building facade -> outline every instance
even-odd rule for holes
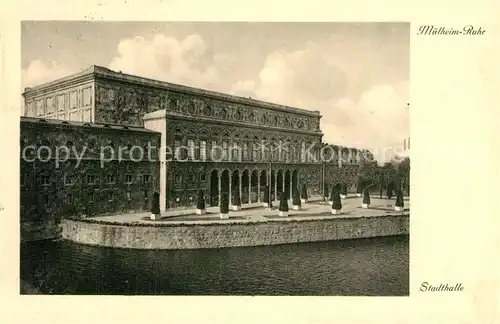
[[[128,153],[124,148],[122,154],[118,154],[118,148],[158,146],[162,135],[140,127],[125,127],[113,125],[89,123],[22,117],[20,125],[20,210],[22,237],[29,240],[38,234],[56,229],[54,225],[63,217],[79,215],[91,216],[122,213],[141,212],[149,210],[153,192],[159,190],[159,168],[157,152],[151,150],[151,159],[140,159],[137,150]]]
[[[335,181],[341,178],[351,184],[355,184],[361,151],[354,148],[331,146],[322,143],[321,116],[318,111],[311,111],[174,84],[125,74],[97,66],[93,66],[83,72],[35,87],[24,89],[25,115],[49,120],[127,126],[149,129],[161,134],[158,151],[160,156],[158,177],[154,179],[159,185],[161,209],[195,205],[197,190],[203,190],[210,205],[218,205],[222,191],[232,193],[238,190],[243,203],[257,202],[261,200],[265,186],[269,184],[273,197],[277,198],[276,192],[284,191],[290,196],[293,189],[306,182],[310,195],[321,194],[324,182]]]

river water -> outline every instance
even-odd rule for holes
[[[30,243],[21,246],[21,280],[46,294],[93,294],[148,295],[154,294],[169,295],[349,295],[404,296],[409,294],[409,236],[394,236],[392,237],[253,247],[195,250],[175,250],[171,251],[118,249],[87,246],[64,241]]]

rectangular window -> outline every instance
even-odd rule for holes
[[[241,161],[242,155],[242,151],[240,146],[238,142],[235,142],[232,144],[232,148],[230,158],[233,161]]]
[[[88,194],[87,201],[88,199],[88,203],[90,203],[94,202],[94,192],[89,192]]]
[[[175,175],[174,179],[176,183],[181,183],[182,177],[181,179],[181,175]]]
[[[194,175],[193,174],[189,174],[188,177],[188,182],[193,182],[194,180]]]
[[[73,195],[70,193],[69,192],[66,196],[66,204],[71,204],[73,201]]]
[[[116,183],[115,182],[115,176],[113,175],[107,175],[106,178],[108,184]]]
[[[125,182],[128,184],[132,183],[132,175],[128,174],[126,175],[125,176]]]
[[[206,175],[204,174],[200,174],[200,182],[206,182]]]
[[[148,190],[144,190],[144,199],[146,199],[147,200],[149,196]]]
[[[41,116],[45,114],[44,100],[39,100],[36,102],[37,116]]]
[[[188,140],[188,158],[189,160],[193,160],[195,158],[194,153],[195,145],[194,140]]]
[[[150,180],[150,176],[148,175],[142,175],[142,181],[145,182],[149,182]]]
[[[243,143],[243,159],[244,161],[248,161],[249,160],[248,143],[244,142],[246,143]]]
[[[228,160],[229,158],[228,142],[227,141],[223,141],[222,150],[223,157],[222,155],[223,160]]]
[[[180,159],[181,157],[180,153],[181,145],[181,141],[179,140],[175,140],[174,143],[174,153],[175,159]]]
[[[202,140],[200,142],[200,157],[201,161],[206,161],[206,153],[207,155],[206,149],[207,151],[206,144],[207,144],[206,141]]]
[[[49,195],[43,195],[42,200],[43,200],[43,204],[45,205],[49,204]]]
[[[56,112],[55,111],[54,98],[52,97],[48,97],[46,103],[47,107],[46,111],[48,114]]]
[[[253,161],[257,161],[258,159],[258,145],[257,143],[253,143]]]
[[[212,141],[212,145],[210,155],[211,153],[211,160],[220,160],[222,154],[219,147],[218,146],[217,141]]]
[[[65,101],[65,98],[64,94],[57,96],[57,110],[60,111],[64,111],[65,109],[64,105]]]
[[[72,91],[70,94],[70,109],[72,109],[76,108],[78,104],[77,101],[77,91]]]
[[[108,192],[108,201],[113,201],[114,199],[114,193],[112,192]]]
[[[87,175],[87,183],[88,185],[92,185],[95,184],[95,176],[93,175]]]

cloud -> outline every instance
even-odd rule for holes
[[[199,87],[212,88],[217,81],[218,77],[218,73],[215,65],[216,59],[222,59],[214,54],[209,48],[203,39],[198,35],[190,35],[180,41],[172,37],[159,34],[148,40],[141,37],[128,38],[121,40],[117,48],[117,54],[109,64],[109,68],[116,71],[150,78]]]
[[[278,51],[269,54],[255,79],[240,81],[233,84],[231,92],[240,95],[311,110],[319,110],[323,116],[321,126],[324,133],[324,141],[334,144],[353,146],[375,150],[399,143],[408,136],[409,122],[409,112],[406,106],[409,94],[409,81],[392,84],[381,84],[369,85],[366,91],[353,95],[351,91],[354,83],[363,84],[359,79],[367,73],[363,68],[345,70],[341,68],[346,65],[338,61],[328,50],[311,42],[306,45],[304,49],[290,52]]]
[[[28,67],[22,70],[22,83],[24,87],[32,87],[64,77],[75,72],[64,66],[57,63],[53,61],[47,64],[39,60],[33,60],[28,66]]]

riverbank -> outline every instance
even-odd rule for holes
[[[77,243],[107,247],[141,249],[197,249],[273,245],[304,242],[318,242],[323,241],[379,237],[409,234],[409,212],[401,213],[395,212],[387,205],[385,200],[372,205],[370,210],[358,208],[359,199],[353,199],[350,203],[345,202],[346,208],[342,215],[331,215],[329,205],[322,203],[306,204],[302,211],[290,211],[289,217],[277,217],[277,210],[270,211],[249,209],[231,213],[231,218],[227,220],[218,219],[217,214],[193,217],[187,216],[170,218],[160,221],[150,221],[145,219],[125,217],[80,219],[64,219],[61,224],[63,238]]]

